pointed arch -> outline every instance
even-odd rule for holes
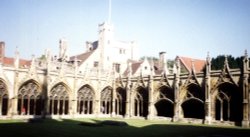
[[[148,114],[148,91],[145,87],[139,86],[138,88],[137,86],[134,96],[134,114],[135,116],[146,117]]]
[[[238,86],[230,82],[222,82],[222,83],[217,86],[217,87],[214,91],[212,97],[213,102],[214,116],[216,120],[225,121],[231,121],[238,122],[242,120],[243,110],[242,104],[243,98]]]
[[[184,118],[193,118],[204,119],[205,115],[204,101],[205,99],[205,93],[197,82],[191,82],[187,84],[185,88],[186,90],[184,98],[180,99],[182,100],[181,106],[184,114]]]
[[[112,110],[112,101],[113,93],[112,95],[113,88],[109,86],[105,87],[101,92],[101,103],[100,101],[101,105],[101,113],[106,114],[111,114]]]
[[[182,103],[181,106],[183,110],[184,116],[184,118],[193,118],[204,119],[205,115],[204,106],[204,101],[200,100],[199,98],[191,97],[193,98],[189,98]]]
[[[45,95],[44,94],[42,91],[41,85],[36,81],[33,79],[31,79],[26,81],[21,84],[18,90],[18,99],[17,110],[19,115],[41,115],[44,107],[44,99],[41,97]]]
[[[77,95],[77,113],[80,114],[93,114],[93,109],[95,97],[94,91],[92,87],[90,85],[86,84],[87,85],[84,85],[78,90]]]
[[[155,107],[157,112],[157,116],[169,117],[173,117],[174,109],[174,90],[169,86],[164,85],[159,88],[158,87],[157,98],[154,104]]]
[[[121,115],[125,116],[123,115],[125,115],[125,111],[126,97],[126,90],[124,88],[120,87],[119,86],[116,90],[115,106],[115,110],[116,114]]]
[[[0,116],[3,115],[3,116],[8,114],[8,107],[9,99],[8,92],[7,88],[8,89],[6,84],[4,80],[0,78]]]
[[[71,94],[70,89],[65,83],[61,82],[55,84],[51,89],[49,93],[49,97],[50,103],[49,102],[50,110],[50,114],[59,115],[67,115],[69,111],[69,104],[70,92]]]

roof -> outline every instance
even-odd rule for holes
[[[14,61],[15,59],[14,58],[4,57],[3,60],[3,64],[9,66],[14,66]],[[20,59],[19,61],[19,65],[20,67],[25,66],[30,66],[31,64],[31,60]]]
[[[74,56],[70,57],[71,62],[72,61],[73,61],[76,57],[78,61],[79,59],[80,63],[81,64],[89,58],[89,56],[95,51],[90,51],[85,53],[84,53]]]
[[[180,63],[182,63],[185,68],[186,68],[188,72],[191,72],[192,68],[192,63],[193,61],[195,71],[197,72],[201,72],[203,69],[205,65],[206,61],[204,60],[191,58],[189,57],[184,57],[178,56],[176,57],[180,59]]]
[[[138,70],[140,66],[143,62],[141,61],[137,62],[133,62],[131,65],[132,69],[132,74],[131,72],[132,75]],[[126,77],[129,73],[129,68],[127,68],[124,73],[124,74]]]

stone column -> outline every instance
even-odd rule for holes
[[[18,107],[17,109],[18,101],[18,81],[19,77],[17,69],[15,72],[14,81],[13,95],[12,99],[10,103],[11,103],[10,107],[12,111],[10,115],[13,116],[18,115],[18,110],[17,112]]]
[[[101,107],[100,100],[100,95],[101,91],[99,90],[101,90],[100,85],[101,87],[100,78],[98,81],[98,85],[96,90],[98,91],[95,91],[95,100],[92,101],[94,101],[93,106],[94,104],[94,114],[98,117],[100,113],[100,107],[101,109],[100,105]]]
[[[130,100],[131,96],[130,95],[131,92],[132,84],[130,80],[130,78],[127,78],[126,93],[125,109],[125,118],[129,118],[131,116],[130,113],[130,109],[131,109],[130,105],[131,101],[130,103],[131,98]]]
[[[117,95],[116,94],[116,87],[115,78],[113,81],[112,97],[112,103],[111,101],[112,105],[111,103],[112,108],[111,111],[112,109],[111,116],[115,116],[116,115],[115,108],[115,100]],[[119,105],[118,103],[117,105]],[[119,112],[118,113],[119,115]]]
[[[248,81],[249,77],[249,71],[248,73],[249,67],[249,61],[247,53],[247,51],[245,51],[245,56],[243,60],[243,88],[242,86],[243,92],[243,115],[242,126],[245,127],[249,127],[249,119],[250,115],[249,110],[250,106],[249,101],[250,101],[249,94],[249,85]]]
[[[211,110],[211,94],[210,89],[211,91],[210,86],[211,88],[210,83],[210,79],[211,65],[211,61],[209,55],[207,55],[206,63],[206,67],[205,82],[205,105],[204,103],[205,107],[204,105],[205,109],[205,123],[210,124],[211,124],[212,119]]]
[[[153,102],[154,104],[153,97],[154,87],[153,83],[154,85],[153,80],[153,76],[151,75],[149,76],[148,91],[148,114],[147,119],[152,119],[154,116],[154,105]]]
[[[180,63],[179,58],[177,58],[176,63],[174,66],[175,67],[174,74],[175,78],[174,76],[174,92],[175,96],[174,101],[174,116],[173,121],[177,121],[179,120],[181,116],[181,111],[180,113],[181,109],[179,96],[179,92],[180,88],[179,90],[180,76]]]

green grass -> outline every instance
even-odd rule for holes
[[[0,136],[3,137],[250,137],[250,129],[243,128],[239,127],[225,127],[202,125],[187,124],[175,123],[169,123],[165,121],[153,120],[147,120],[125,119],[69,119],[57,120],[47,119],[43,121],[35,123],[28,123],[23,120],[16,120],[0,121]],[[78,124],[82,122],[87,123],[98,123],[105,120],[120,121],[125,121],[129,126],[110,126],[106,125],[100,126],[83,126]]]

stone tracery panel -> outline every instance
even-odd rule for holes
[[[36,82],[32,80],[30,80],[21,85],[21,86],[18,91],[18,105],[17,110],[18,108],[18,114],[21,115],[40,115],[42,114],[43,106],[43,101],[41,97],[42,93],[41,90]]]
[[[49,103],[50,109],[50,114],[57,115],[67,115],[69,112],[69,92],[65,85],[62,83],[58,83],[60,84],[55,85],[51,90],[49,94],[49,99],[50,99]]]
[[[121,115],[125,115],[125,109],[126,95],[126,90],[124,88],[118,87],[116,90],[115,106],[115,110],[116,114]]]
[[[77,112],[80,114],[93,114],[93,108],[94,104],[93,106],[94,100],[94,92],[90,86],[86,85],[84,86],[78,91],[77,100]]]
[[[110,114],[112,111],[112,90],[114,90],[110,87],[106,87],[105,89],[101,91],[101,112],[104,114]]]

